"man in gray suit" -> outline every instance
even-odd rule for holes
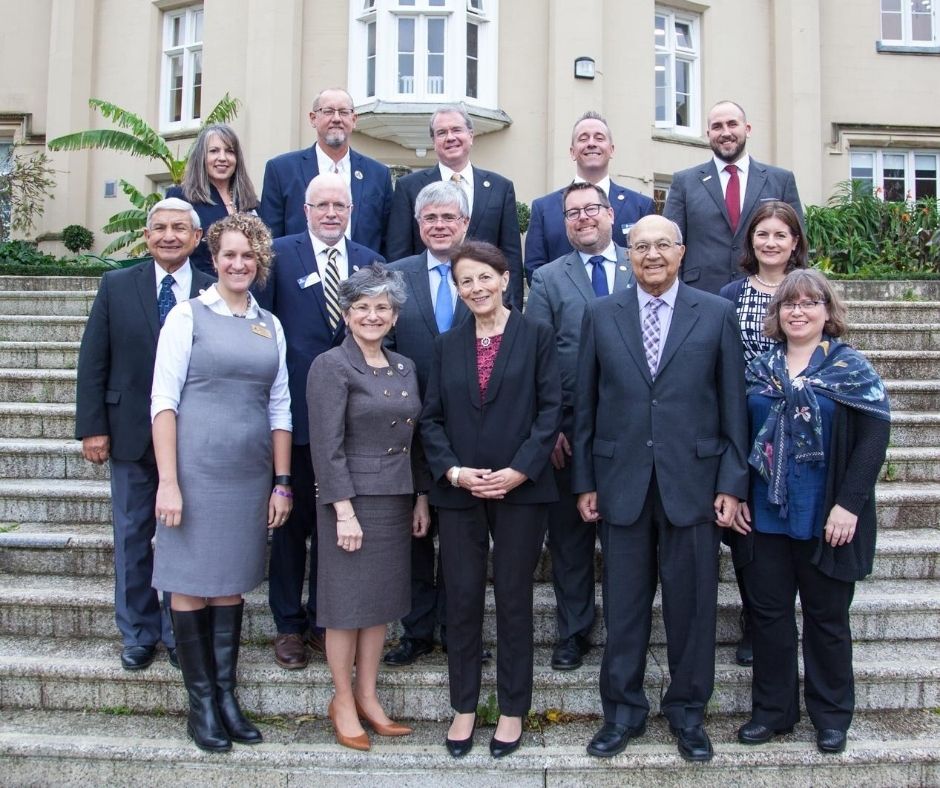
[[[682,268],[682,281],[696,288],[717,294],[721,287],[742,275],[740,264],[745,244],[747,227],[754,212],[762,203],[775,200],[787,202],[793,207],[802,221],[803,214],[793,172],[755,161],[746,151],[746,141],[752,131],[742,107],[731,101],[721,101],[713,106],[708,115],[707,132],[713,156],[710,161],[674,174],[663,215],[677,223],[685,241],[687,250]]]
[[[572,491],[579,494],[578,507],[585,522],[599,521],[604,560],[603,587],[607,641],[601,668],[600,689],[605,722],[586,749],[593,755],[606,758],[622,751],[630,739],[644,734],[649,705],[643,688],[655,590],[660,579],[670,681],[660,707],[678,741],[679,755],[690,761],[708,761],[714,754],[702,721],[714,684],[715,639],[719,528],[729,528],[748,488],[746,406],[740,337],[733,303],[689,287],[677,280],[684,251],[678,226],[661,216],[646,216],[634,225],[628,237],[636,285],[587,305],[582,327],[574,417]]]
[[[581,666],[583,657],[590,649],[588,638],[595,617],[594,558],[596,531],[595,525],[583,522],[578,513],[576,496],[571,493],[570,442],[572,436],[574,399],[577,388],[577,361],[584,307],[598,297],[621,291],[633,280],[626,249],[613,243],[612,237],[615,215],[604,188],[584,181],[571,183],[562,193],[563,217],[568,240],[574,250],[539,268],[534,273],[526,307],[526,314],[554,326],[563,388],[562,428],[551,457],[560,499],[549,507],[548,541],[550,550],[557,609],[556,617],[558,636],[551,663],[555,670],[571,670]]]

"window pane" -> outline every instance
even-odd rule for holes
[[[874,191],[874,155],[870,153],[852,153],[850,157],[850,176],[853,181],[862,185],[867,193],[870,194]]]
[[[192,107],[191,118],[196,119],[201,118],[201,98],[202,76],[202,52],[200,50],[192,53],[192,84],[193,88],[192,99]]]
[[[415,0],[399,0],[399,6],[412,6],[412,8],[415,4]]]
[[[398,42],[398,49],[401,54],[405,52],[414,53],[415,31],[415,20],[408,18],[399,19],[398,30],[399,37]]]
[[[399,42],[398,73],[398,93],[413,94],[415,90],[414,77],[415,73],[414,62],[415,19],[398,19]]]
[[[468,0],[467,5],[468,9],[471,10],[481,12],[483,11],[483,0]]]
[[[474,98],[478,98],[478,26],[474,24],[467,24],[467,57],[466,80],[466,96]]]
[[[675,118],[676,125],[686,127],[690,125],[689,120],[690,104],[691,78],[691,64],[686,61],[677,60],[676,65]]]
[[[675,26],[676,46],[685,49],[691,49],[692,47],[691,27],[688,23],[680,22],[676,22]]]
[[[920,199],[926,197],[937,197],[937,156],[933,155],[915,155],[915,198]]]
[[[669,64],[669,55],[656,55],[655,80],[656,121],[667,121],[667,102],[669,90],[667,69]]]
[[[444,7],[446,3],[445,4],[445,0],[429,0],[429,7]]]
[[[904,201],[906,196],[905,189],[905,154],[883,154],[883,181],[884,197],[885,201],[899,202]]]
[[[181,16],[176,16],[171,18],[171,22],[170,45],[174,47],[181,45],[182,41],[182,34],[183,20]]]
[[[203,10],[194,12],[192,30],[188,40],[196,43],[201,42],[203,37]]]
[[[444,51],[444,31],[445,23],[443,18],[429,18],[427,24],[427,44],[429,53],[438,53],[442,54]]]
[[[661,48],[666,46],[666,26],[667,22],[665,16],[655,15],[654,32],[654,40],[655,46]]]
[[[176,123],[182,119],[182,102],[183,86],[182,63],[182,56],[178,55],[169,58],[169,120]]]
[[[367,26],[367,53],[366,96],[375,96],[376,51],[376,22],[370,22]]]
[[[918,42],[931,41],[933,37],[933,28],[932,21],[931,0],[913,0],[912,7],[912,40]]]

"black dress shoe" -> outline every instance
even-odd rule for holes
[[[697,762],[703,762],[711,760],[713,756],[713,749],[709,738],[702,724],[681,728],[670,727],[671,733],[677,737],[678,750],[681,757],[688,761]]]
[[[588,754],[598,757],[611,757],[623,752],[631,738],[637,738],[643,736],[646,730],[645,722],[638,726],[629,726],[606,721],[587,746]]]
[[[763,744],[768,742],[776,735],[786,735],[793,732],[793,726],[783,729],[773,729],[752,720],[740,727],[737,733],[737,737],[740,743],[744,744],[753,745]]]
[[[418,657],[431,653],[433,649],[432,643],[428,641],[408,638],[402,638],[398,646],[386,653],[383,659],[383,663],[393,666],[406,666],[414,663]]]
[[[474,719],[474,726],[469,737],[461,740],[455,740],[448,738],[445,739],[445,745],[450,755],[455,758],[459,758],[464,756],[472,750],[476,725],[476,719]]]
[[[828,754],[835,754],[843,752],[846,748],[847,736],[845,731],[834,729],[822,729],[817,731],[816,736],[817,747],[820,752]]]
[[[520,745],[522,736],[520,732],[520,736],[515,741],[509,742],[503,742],[493,737],[489,744],[490,754],[495,758],[502,758],[512,753],[518,749]]]
[[[137,670],[143,670],[150,666],[154,660],[156,650],[155,646],[138,646],[124,646],[121,657],[121,663],[123,668],[130,671]]]
[[[176,651],[176,647],[167,648],[167,655],[169,663],[171,666],[180,671],[180,665],[178,657]]]
[[[575,670],[583,665],[583,656],[591,649],[587,639],[580,635],[575,635],[558,642],[554,649],[551,660],[551,667],[555,670]]]

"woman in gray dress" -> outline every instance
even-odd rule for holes
[[[402,618],[410,609],[410,556],[412,535],[422,537],[428,530],[427,475],[412,453],[415,426],[421,406],[413,361],[383,348],[383,340],[394,325],[406,295],[401,275],[378,264],[359,270],[339,285],[339,304],[348,328],[342,345],[318,356],[310,368],[307,385],[311,454],[318,487],[317,527],[318,543],[317,588],[317,623],[326,629],[326,653],[335,686],[328,710],[338,743],[354,749],[370,750],[370,741],[359,719],[364,719],[379,736],[403,736],[413,729],[389,720],[376,695],[377,674],[388,622]]]
[[[207,237],[219,281],[197,298],[178,304],[169,313],[159,338],[152,394],[153,441],[159,476],[156,504],[157,525],[153,586],[172,595],[171,608],[180,665],[189,698],[188,733],[200,748],[210,751],[230,751],[232,741],[248,744],[261,742],[261,733],[243,716],[234,693],[243,610],[242,594],[255,588],[263,579],[267,529],[282,525],[291,508],[290,476],[291,424],[283,332],[277,318],[259,308],[249,292],[250,285],[267,277],[271,256],[271,236],[261,219],[245,214],[233,214],[212,225]]]

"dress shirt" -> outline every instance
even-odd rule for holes
[[[177,412],[181,393],[187,377],[193,340],[193,317],[191,304],[187,301],[182,301],[171,310],[161,331],[157,350],[151,398],[151,420],[160,412],[168,409]],[[292,430],[286,360],[286,344],[282,327],[277,317],[271,314],[279,358],[278,371],[270,393],[268,412],[271,429]],[[214,284],[196,298],[218,315],[234,316]],[[246,319],[255,319],[259,313],[259,307],[250,293]]]
[[[340,281],[349,277],[349,265],[345,239],[342,239],[333,246],[329,246],[315,236],[311,233],[308,233],[312,243],[320,281],[324,281],[325,272],[328,261],[328,252],[331,248],[335,248],[338,252],[336,262]]]
[[[332,173],[335,166],[348,188],[351,184],[351,173],[350,152],[348,146],[345,154],[340,160],[336,162],[331,158],[320,148],[319,143],[315,143],[314,146],[316,153],[319,173]],[[351,221],[348,221],[344,236],[351,239]]]
[[[609,174],[595,184],[597,187],[601,188],[608,197],[609,198],[610,194],[611,180]],[[576,175],[573,180],[573,182],[588,182],[583,177]]]
[[[738,169],[738,176],[740,187],[740,197],[742,212],[746,192],[750,158],[746,152],[737,161],[732,162]],[[727,188],[731,175],[724,169],[729,163],[715,157],[712,158],[718,171],[723,196],[727,194]]]
[[[665,303],[659,306],[658,313],[660,328],[660,335],[657,362],[657,370],[661,360],[663,349],[666,343],[679,287],[678,277],[669,289],[658,297]],[[646,292],[642,287],[638,285],[637,292],[640,320],[640,325],[642,326],[644,314],[648,303],[655,297]]]
[[[598,254],[606,259],[605,260],[603,267],[607,280],[608,288],[608,293],[614,293],[614,284],[617,256],[615,245],[611,241],[607,248]],[[586,252],[578,251],[583,263],[589,280],[591,280],[593,271],[593,266],[589,261],[593,255]]]
[[[474,188],[474,178],[472,165],[468,162],[467,166],[462,171],[455,171],[443,164],[439,163],[439,169],[442,177],[442,181],[449,182],[453,174],[457,173],[461,176],[462,180],[459,185],[464,191],[467,197],[470,214],[472,215],[473,208]]]
[[[427,256],[428,274],[432,305],[436,304],[436,300],[439,287],[442,281],[439,271],[435,270],[436,266],[442,263],[449,263],[448,259],[438,259],[428,250]],[[443,281],[450,288],[451,294],[451,301],[455,308],[457,303],[457,290],[452,276],[447,276]]]
[[[174,280],[172,288],[177,304],[189,299],[192,285],[192,269],[188,259],[177,269],[171,275]],[[155,287],[155,293],[157,300],[159,297],[163,280],[168,272],[154,261]]]

